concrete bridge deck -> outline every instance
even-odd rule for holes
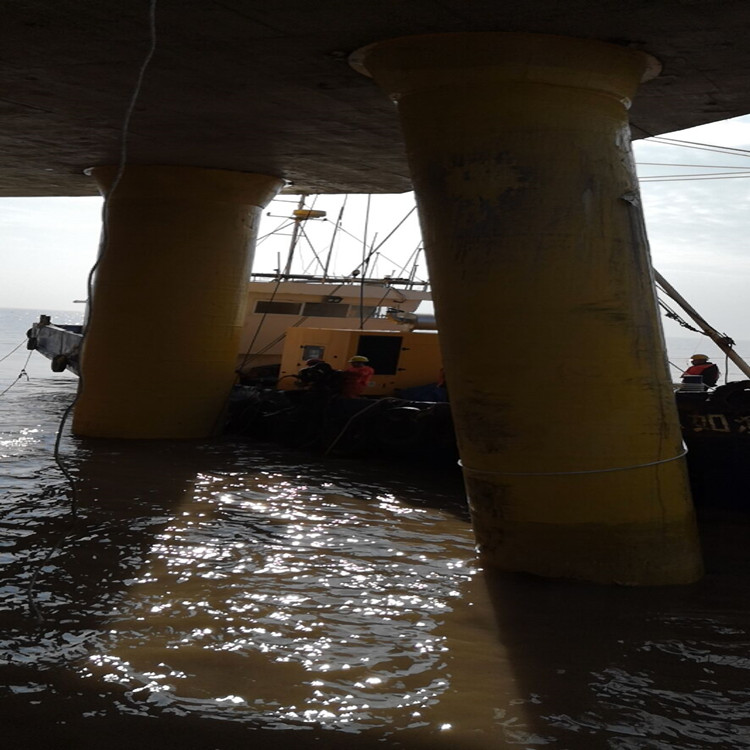
[[[400,192],[411,188],[402,138],[393,106],[372,82],[350,68],[346,57],[362,45],[398,36],[461,31],[506,31],[557,34],[612,42],[652,53],[663,65],[662,75],[642,87],[630,115],[635,137],[667,132],[750,113],[750,47],[747,43],[747,4],[742,0],[703,2],[696,0],[527,0],[521,4],[485,0],[346,0],[264,2],[249,0],[157,0],[157,48],[132,120],[129,156],[130,163],[190,165],[278,175],[292,182],[299,192]],[[122,118],[148,45],[148,0],[109,4],[87,0],[8,0],[3,6],[0,78],[0,111],[2,115],[0,196],[95,195],[97,187],[82,171],[88,166],[118,161]]]

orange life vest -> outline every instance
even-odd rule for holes
[[[686,370],[682,375],[682,377],[693,375],[700,375],[706,384],[711,386],[715,384],[719,377],[718,367],[713,363],[705,363],[707,364],[693,365]],[[706,378],[706,370],[713,370],[713,372]]]
[[[344,371],[344,383],[342,391],[342,395],[346,397],[356,397],[361,394],[369,382],[374,373],[374,369],[366,365],[356,367],[353,366]]]

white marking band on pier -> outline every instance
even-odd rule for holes
[[[681,459],[688,454],[687,447],[681,453],[675,456],[655,461],[634,465],[601,469],[573,471],[537,472],[506,472],[478,469],[465,466],[460,459],[457,464],[465,471],[476,474],[494,475],[503,476],[558,476],[592,474],[625,471],[649,467],[658,465]]]

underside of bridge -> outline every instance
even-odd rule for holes
[[[472,515],[481,552],[488,565],[545,575],[634,584],[687,583],[700,576],[701,566],[677,417],[663,347],[630,141],[750,112],[750,49],[744,41],[744,2],[539,0],[514,3],[426,0],[324,3],[148,0],[124,4],[28,0],[6,4],[2,53],[3,156],[0,195],[86,195],[95,192],[87,167],[108,199],[103,246],[93,294],[74,429],[83,436],[140,438],[197,437],[211,434],[229,389],[243,313],[243,293],[259,211],[284,184],[290,192],[397,192],[415,189],[433,287],[440,339]],[[185,319],[201,321],[167,346],[139,334],[158,320],[163,330],[176,330]],[[146,380],[124,371],[117,353],[124,343],[150,365]],[[510,357],[525,364],[516,379],[502,378]],[[138,70],[147,62],[141,86],[133,98]],[[123,138],[124,115],[131,103],[132,117]]]
[[[137,164],[183,165],[269,174],[293,181],[295,190],[313,192],[403,192],[411,186],[395,107],[347,63],[348,54],[365,45],[393,37],[450,32],[518,32],[552,34],[604,41],[654,55],[664,67],[660,76],[641,89],[630,113],[635,138],[667,132],[750,113],[750,49],[746,37],[746,3],[742,0],[703,2],[699,0],[528,0],[514,3],[495,0],[304,0],[158,0],[156,14],[158,44],[134,113],[129,142],[129,162]],[[82,172],[87,167],[118,162],[123,115],[148,45],[148,0],[120,3],[83,0],[7,0],[3,3],[0,54],[0,110],[2,114],[0,196],[96,195],[96,187]]]

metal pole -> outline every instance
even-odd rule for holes
[[[732,348],[733,342],[731,338],[718,332],[674,289],[658,271],[654,269],[655,280],[667,295],[680,305],[683,309],[704,332],[726,355],[741,371],[750,380],[750,367]]]
[[[323,269],[323,281],[327,280],[331,260],[334,249],[335,240],[342,221],[344,211],[347,203],[348,195],[346,195],[343,203],[340,209],[334,228],[327,256],[325,265]]]
[[[284,271],[284,276],[290,275],[294,253],[297,242],[301,218],[295,216],[287,259]],[[301,211],[304,207],[306,197],[305,194],[301,195],[296,209]]]

